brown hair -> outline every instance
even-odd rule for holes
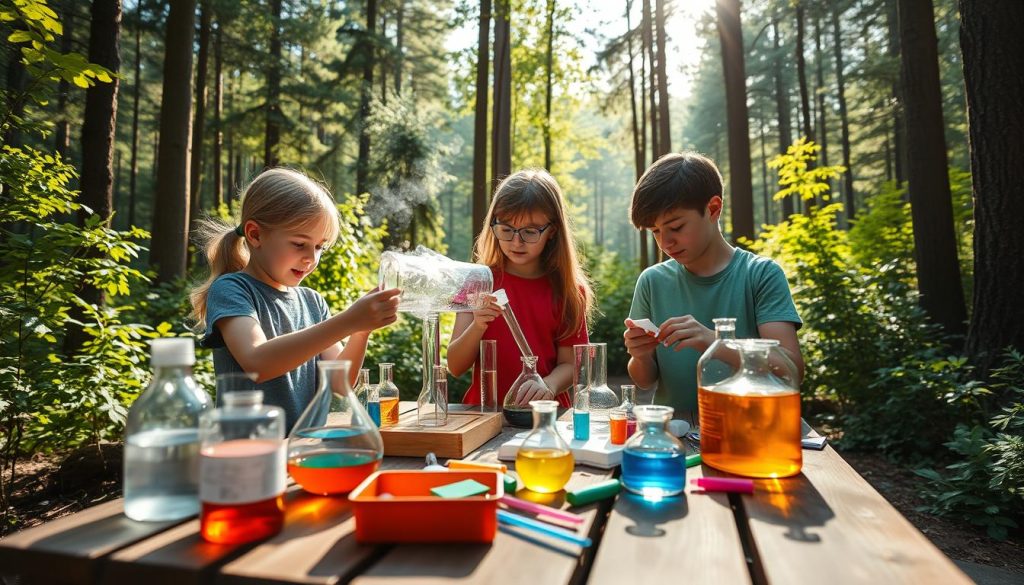
[[[197,329],[205,328],[208,291],[214,281],[223,274],[240,271],[248,264],[250,253],[246,239],[235,230],[251,220],[268,230],[301,228],[323,224],[327,226],[327,247],[335,242],[340,232],[340,221],[337,207],[325,187],[301,172],[286,168],[275,168],[262,171],[244,190],[239,221],[236,227],[213,217],[201,220],[194,236],[198,247],[204,250],[210,269],[209,277],[191,291],[190,298],[193,310],[191,316]]]
[[[711,159],[695,152],[667,153],[650,166],[638,181],[633,192],[630,210],[630,218],[633,225],[638,228],[648,228],[653,226],[658,217],[669,211],[680,208],[698,210],[702,216],[710,199],[716,195],[723,196],[723,181],[719,170]]]
[[[593,293],[587,276],[580,263],[571,229],[571,220],[566,212],[560,186],[548,172],[540,169],[525,169],[508,176],[498,185],[485,218],[484,226],[475,242],[475,260],[503,272],[506,260],[490,227],[496,218],[517,218],[536,211],[547,215],[555,232],[541,254],[541,264],[553,286],[556,302],[561,301],[562,320],[558,332],[558,339],[562,340],[575,334],[594,312]]]

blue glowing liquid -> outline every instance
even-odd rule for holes
[[[573,411],[573,431],[575,440],[588,440],[590,435],[590,413],[586,411],[581,412],[577,411]]]
[[[381,412],[380,403],[371,401],[372,402],[368,402],[368,412],[371,418],[375,424],[379,427],[381,426]]]
[[[651,495],[667,496],[676,495],[683,492],[685,486],[686,472],[685,455],[679,452],[654,452],[625,449],[621,466],[622,474],[621,478],[624,486],[629,491],[646,496]]]

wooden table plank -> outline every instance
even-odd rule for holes
[[[798,584],[803,583],[818,585],[825,579],[831,585],[851,583],[972,583],[959,569],[841,458],[831,447],[827,446],[824,451],[804,450],[803,473],[795,477],[779,480],[758,480],[756,494],[742,496],[742,513],[746,516],[767,580],[772,583]]]
[[[645,501],[642,497],[624,491],[618,496],[612,509],[593,565],[590,570],[588,583],[595,584],[651,583],[664,582],[673,575],[692,583],[731,584],[751,583],[750,575],[729,500],[723,493],[693,493],[689,485],[684,495],[654,503]],[[704,475],[703,466],[687,469],[687,481]]]
[[[123,501],[119,499],[10,535],[0,541],[0,573],[11,573],[40,578],[45,582],[58,582],[80,584],[93,583],[97,576],[98,568],[97,560],[117,550],[160,533],[182,522],[139,522],[128,519],[123,513]]]

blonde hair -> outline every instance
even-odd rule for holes
[[[208,278],[192,290],[190,297],[192,308],[191,316],[198,330],[205,329],[209,288],[217,278],[227,273],[242,271],[250,260],[250,252],[246,238],[237,232],[251,220],[267,230],[288,229],[299,229],[323,224],[327,226],[326,247],[337,241],[340,230],[339,214],[335,203],[325,187],[301,172],[286,168],[273,168],[261,172],[244,190],[239,221],[235,226],[214,218],[207,218],[200,221],[194,236],[198,248],[204,250],[210,269]]]
[[[550,281],[557,301],[561,301],[562,321],[558,330],[558,341],[573,336],[594,312],[593,294],[589,279],[580,263],[571,229],[571,220],[567,214],[561,189],[557,182],[547,171],[540,169],[524,169],[507,177],[498,185],[485,218],[485,224],[475,243],[475,260],[504,272],[505,258],[490,226],[499,218],[519,218],[533,212],[540,212],[548,217],[555,232],[541,253],[541,265]]]

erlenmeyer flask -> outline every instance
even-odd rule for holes
[[[506,393],[503,403],[503,413],[507,422],[514,427],[530,428],[533,423],[533,411],[529,406],[517,404],[520,389],[529,382],[545,386],[543,378],[538,374],[536,366],[538,360],[537,356],[522,356],[523,370]]]
[[[619,401],[613,390],[607,385],[607,343],[594,343],[590,344],[591,369],[591,383],[589,395],[589,404],[592,424],[599,424],[606,428],[608,423],[609,414],[611,410],[619,406]]]
[[[288,470],[293,479],[308,492],[323,495],[347,493],[378,468],[383,455],[383,442],[376,426],[353,394],[348,381],[349,361],[319,361],[319,388],[312,401],[300,417],[293,430],[288,445]]]
[[[558,403],[552,400],[530,401],[532,409],[533,428],[518,450],[516,460],[516,470],[528,490],[543,493],[560,492],[571,477],[574,467],[574,459],[570,447],[557,431],[555,425]]]

